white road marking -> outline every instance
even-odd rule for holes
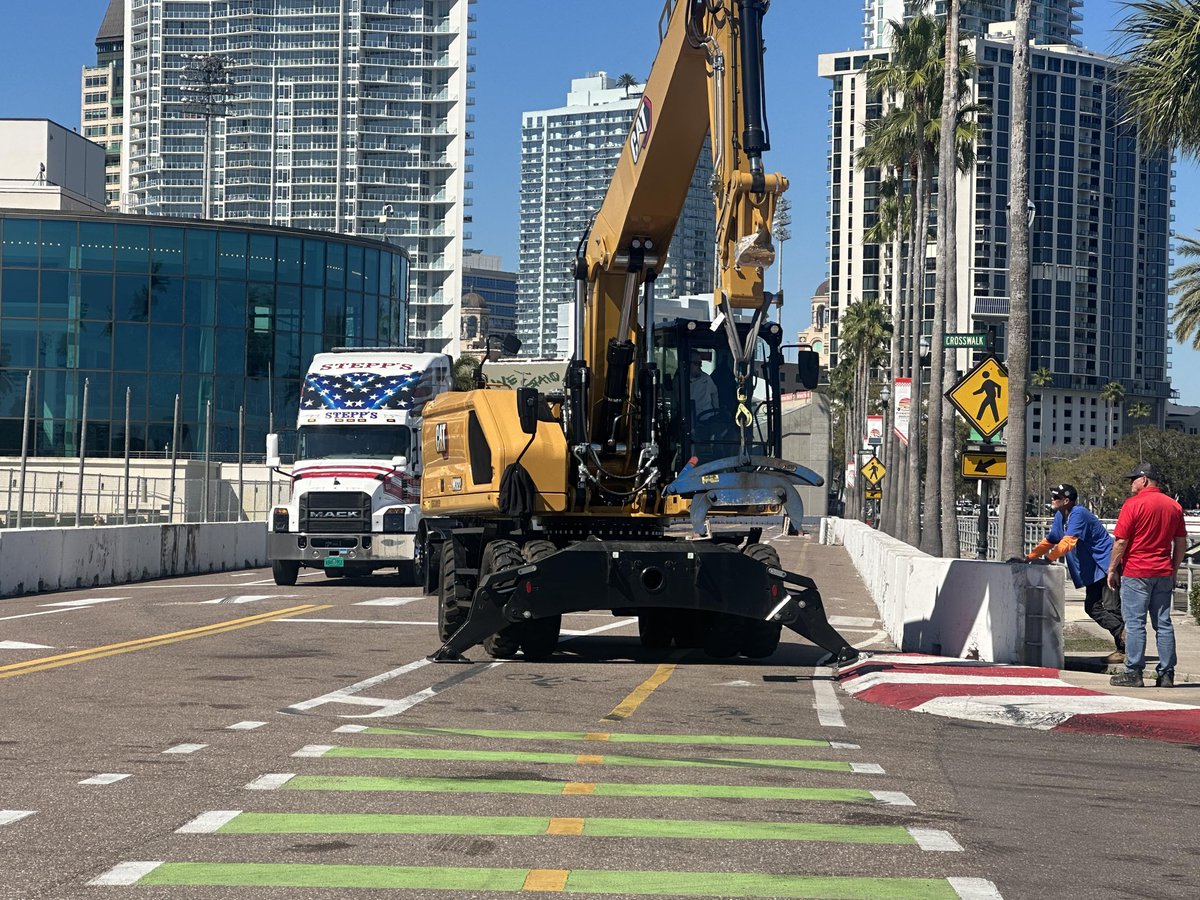
[[[300,595],[289,594],[287,595],[236,595],[205,601],[199,601],[197,605],[218,604],[240,604],[251,603],[263,600],[278,598],[282,599],[295,597]]]
[[[425,598],[421,597],[382,597],[374,599],[356,602],[351,605],[380,606],[403,606]]]
[[[422,658],[412,662],[356,683],[345,688],[335,691],[286,707],[285,711],[291,711],[302,712],[330,702],[350,702],[348,698],[364,690],[432,664],[428,658]]]
[[[187,754],[196,752],[209,746],[203,743],[183,743],[164,750],[162,753],[167,754]]]
[[[355,724],[345,724],[334,729],[334,733],[358,733],[367,730],[368,726]]]
[[[1088,695],[1021,695],[938,697],[914,707],[915,711],[930,713],[936,715],[982,722],[1028,727],[1040,730],[1050,730],[1076,715],[1090,715],[1122,712],[1191,710],[1199,707],[1113,695],[1100,694]]]
[[[128,599],[128,597],[108,597],[104,598],[89,598],[44,604],[39,604],[39,607],[74,608],[86,607],[100,604]]]
[[[244,786],[246,789],[255,790],[276,790],[288,781],[295,777],[295,773],[273,773],[263,775]]]
[[[70,611],[65,609],[53,609],[41,612],[37,612],[0,617],[0,621],[5,621],[52,614],[60,614]]]
[[[15,641],[0,641],[0,650],[21,650],[44,649],[55,649],[51,646]]]
[[[88,882],[89,886],[130,886],[135,884],[143,877],[162,865],[163,861],[146,861],[144,862],[124,862],[119,864],[100,876]]]
[[[400,715],[417,705],[470,678],[503,664],[504,660],[497,660],[481,668],[472,668],[461,671],[442,681],[399,700],[381,700],[364,697],[353,697],[341,701],[348,703],[359,703],[365,705],[376,705],[381,708],[373,712],[355,715],[341,714],[347,718],[379,718]]]
[[[880,685],[893,684],[964,685],[985,686],[1074,687],[1059,679],[1047,677],[1021,677],[987,676],[911,672],[899,671],[887,671],[885,672],[873,672],[842,682],[842,686],[847,692],[854,694]]]
[[[833,670],[827,667],[817,667],[812,685],[814,692],[814,707],[817,712],[819,724],[826,727],[846,727],[832,679]]]
[[[830,625],[836,628],[861,628],[865,629],[876,628],[878,625],[878,620],[873,618],[861,617],[837,616],[829,616],[828,621]]]
[[[872,763],[850,763],[851,771],[857,774],[886,774],[880,765]]]
[[[261,721],[257,721],[247,720],[227,726],[227,730],[252,730],[266,725],[268,723]]]
[[[0,826],[11,824],[30,816],[34,815],[37,811],[29,810],[0,810]]]
[[[943,830],[913,827],[908,827],[907,830],[921,849],[929,851],[948,852],[961,852],[963,848],[949,833]]]
[[[747,687],[755,686],[751,682],[744,680],[735,680],[727,682],[713,684],[715,686]]]
[[[107,773],[98,775],[76,782],[81,785],[107,785],[115,783],[130,777],[130,774]]]
[[[231,573],[229,577],[253,577],[258,574],[255,572],[245,572],[241,573]]]
[[[431,620],[376,620],[308,618],[302,617],[300,618],[282,618],[273,620],[277,622],[302,623],[345,624],[370,625],[433,626],[438,622]]]
[[[829,745],[831,749],[854,750],[862,749],[860,745],[853,743],[830,741]]]
[[[915,803],[905,794],[901,792],[881,791],[872,791],[871,793],[877,801],[885,805],[908,806],[915,806]]]
[[[631,625],[636,625],[638,619],[634,618],[626,618],[598,627],[581,631],[568,630],[564,630],[560,632],[563,641],[568,641],[578,637],[588,636],[622,628]]]
[[[186,834],[209,834],[214,833],[221,827],[240,815],[242,811],[238,810],[217,810],[203,813],[177,829],[175,833]]]
[[[961,900],[1003,900],[1002,896],[992,882],[980,878],[958,877],[949,877],[947,880],[952,888]]]
[[[331,750],[334,749],[333,745],[307,745],[292,754],[293,757],[306,758],[318,758],[323,756]]]

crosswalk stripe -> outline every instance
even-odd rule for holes
[[[296,776],[292,773],[273,773],[263,775],[249,783],[244,788],[254,790],[273,790],[281,788],[289,781]]]
[[[175,833],[188,834],[208,834],[217,832],[225,825],[241,815],[241,811],[233,810],[219,810],[204,813],[177,829]]]
[[[20,820],[33,815],[37,812],[33,810],[0,810],[0,826],[12,824]]]
[[[163,861],[132,861],[121,863],[103,874],[87,883],[92,886],[128,886],[136,884],[158,867],[163,865]]]
[[[76,782],[81,785],[109,785],[131,777],[130,774],[104,773]]]

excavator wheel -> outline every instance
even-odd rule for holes
[[[522,652],[527,660],[543,660],[549,658],[554,652],[557,646],[561,627],[561,615],[557,615],[533,620],[516,627],[520,633]],[[558,548],[552,542],[543,540],[534,540],[526,543],[522,549],[524,558],[527,562],[534,563],[556,552]]]
[[[746,618],[743,622],[740,651],[741,655],[754,659],[761,659],[771,656],[776,650],[780,642],[782,626],[778,623]],[[750,545],[744,549],[745,554],[769,566],[780,568],[780,561],[777,549],[768,545],[759,543]]]
[[[638,627],[640,642],[643,647],[651,649],[665,649],[671,647],[674,631],[670,611],[663,609],[651,608],[638,611]]]
[[[713,615],[708,623],[704,636],[703,650],[707,656],[720,659],[733,657],[739,654],[743,641],[743,625],[751,621],[741,616],[719,613]]]
[[[471,590],[456,575],[456,564],[453,541],[447,540],[442,546],[438,592],[438,620],[439,636],[442,641],[448,640],[461,626],[466,620],[470,608]]]
[[[495,572],[522,565],[525,561],[519,546],[512,541],[497,539],[488,544],[484,550],[479,572],[479,580]],[[516,656],[521,647],[524,623],[507,625],[499,632],[484,639],[483,643],[484,651],[494,658],[511,659]]]

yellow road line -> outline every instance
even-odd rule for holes
[[[611,737],[611,733],[587,733],[585,736],[585,740],[592,741],[609,741]]]
[[[527,872],[526,878],[521,891],[562,892],[565,888],[569,870],[532,869]]]
[[[578,755],[576,758],[576,764],[595,765],[602,765],[604,762],[604,757],[597,755]]]
[[[603,718],[603,721],[621,721],[631,716],[656,688],[662,685],[669,678],[676,668],[675,664],[661,664],[652,675],[625,698],[622,702]]]
[[[545,833],[548,835],[565,835],[578,836],[583,834],[584,826],[584,818],[573,818],[555,817],[550,819]]]
[[[194,638],[235,630],[290,615],[299,615],[330,608],[332,604],[318,605],[306,604],[299,606],[165,634],[143,638],[0,666],[0,679],[51,669],[72,664],[170,644]]]
[[[596,783],[569,782],[564,785],[562,792],[563,795],[590,795],[594,793],[596,787]]]

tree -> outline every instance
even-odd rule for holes
[[[1053,381],[1053,372],[1048,368],[1044,366],[1036,370],[1032,375],[1030,380],[1034,387],[1043,388],[1050,386]],[[1045,479],[1045,469],[1041,462],[1044,449],[1044,441],[1039,433],[1038,438],[1038,447],[1040,487],[1038,497],[1044,497],[1046,488]],[[1046,404],[1044,391],[1039,390],[1038,394],[1043,420],[1047,420],[1049,416]]]
[[[1176,235],[1178,253],[1182,256],[1196,261],[1177,266],[1171,275],[1172,289],[1177,299],[1171,318],[1176,340],[1181,344],[1191,339],[1193,349],[1200,349],[1200,241],[1195,238]]]
[[[1126,415],[1131,420],[1141,420],[1148,419],[1152,412],[1149,404],[1142,402],[1137,402],[1129,405],[1126,409]],[[1139,453],[1138,455],[1139,459],[1144,459],[1143,448],[1143,427],[1137,427],[1136,432],[1138,439]]]
[[[1029,234],[1031,222],[1027,214],[1029,202],[1028,115],[1029,77],[1029,23],[1031,0],[1017,0],[1012,73],[1012,106],[1010,144],[1010,196],[1008,220],[1010,241],[1010,254],[1008,280],[1010,299],[1007,348],[1009,384],[1007,439],[1011,452],[1008,460],[1005,512],[1000,542],[1003,557],[1024,556],[1024,526],[1027,492],[1027,423],[1024,399],[1027,391],[1030,349],[1030,279]]]
[[[1200,93],[1195,88],[1200,82],[1200,5],[1192,0],[1140,0],[1124,4],[1130,12],[1118,25],[1117,30],[1122,36],[1122,56],[1125,62],[1122,74],[1124,100],[1132,118],[1138,122],[1139,137],[1149,146],[1164,152],[1177,147],[1187,156],[1196,157],[1200,151]]]
[[[477,386],[476,382],[481,363],[480,359],[467,355],[462,355],[452,363],[452,389],[458,391],[468,391],[473,389]]]
[[[876,297],[852,302],[840,318],[839,337],[843,358],[853,360],[854,373],[849,408],[847,435],[848,451],[853,454],[850,459],[856,459],[871,402],[871,372],[882,361],[884,349],[890,337],[892,328],[888,311]],[[861,479],[857,479],[851,496],[855,503],[855,517],[861,512]]]
[[[1106,407],[1105,423],[1106,441],[1106,446],[1112,446],[1111,432],[1113,407],[1124,401],[1125,391],[1122,385],[1116,381],[1109,381],[1101,391],[1101,398],[1105,401]]]
[[[624,73],[617,78],[616,82],[617,86],[625,90],[625,96],[629,97],[630,89],[642,84],[632,73]]]

